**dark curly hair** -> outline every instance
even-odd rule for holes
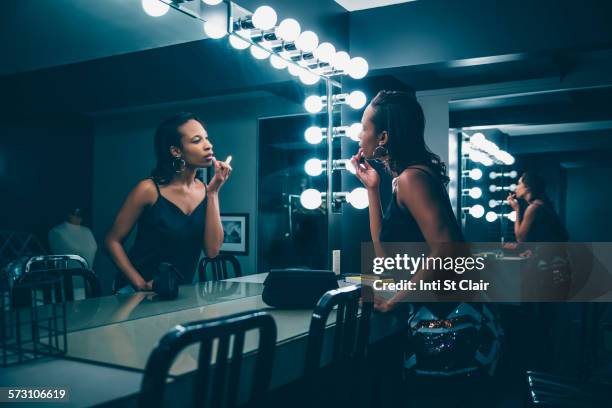
[[[175,160],[169,150],[174,147],[182,148],[181,135],[178,128],[186,123],[190,120],[196,120],[205,127],[203,122],[194,114],[189,112],[182,112],[163,121],[158,127],[155,134],[154,145],[155,154],[157,161],[156,167],[151,172],[150,176],[157,184],[168,184],[176,174],[176,170],[173,164]],[[200,176],[199,172],[196,177]]]
[[[399,174],[410,165],[418,164],[428,166],[440,179],[443,184],[447,185],[449,181],[446,170],[446,166],[439,156],[429,150],[424,140],[425,117],[421,105],[411,93],[381,90],[372,100],[369,105],[374,109],[373,121],[376,133],[387,131],[388,135],[388,141],[386,147],[389,153],[388,170]]]

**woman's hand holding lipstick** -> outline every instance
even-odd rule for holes
[[[514,193],[510,193],[507,198],[508,205],[514,210],[517,211],[519,210],[519,204],[515,194]]]
[[[221,187],[229,177],[233,169],[230,165],[232,158],[230,154],[225,161],[219,161],[213,157],[213,162],[215,173],[213,177],[208,185],[208,191],[213,193],[217,193]]]
[[[357,177],[363,184],[367,189],[378,189],[380,181],[380,177],[375,169],[368,163],[366,159],[365,154],[362,149],[359,149],[358,153],[351,158],[351,162],[355,168]]]

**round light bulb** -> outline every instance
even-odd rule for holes
[[[323,173],[323,165],[321,160],[314,158],[307,160],[304,166],[305,171],[308,175],[317,177]]]
[[[366,76],[368,72],[369,68],[367,61],[361,57],[353,57],[350,61],[348,68],[348,73],[352,78],[356,79],[360,79]]]
[[[476,168],[469,170],[469,176],[471,179],[476,181],[481,179],[482,177],[482,172],[480,169]]]
[[[509,213],[505,216],[509,219],[507,220],[509,220],[513,222],[516,222],[516,211],[513,211]]]
[[[499,173],[494,172],[490,172],[489,175],[490,179],[492,180],[496,179],[499,175]]]
[[[470,143],[477,147],[481,147],[486,140],[484,134],[480,133],[474,133],[470,138]]]
[[[277,14],[273,8],[269,6],[259,6],[255,11],[252,18],[252,22],[255,27],[264,30],[268,30],[272,28],[276,25],[277,19]]]
[[[498,216],[495,212],[491,211],[490,211],[486,214],[485,218],[487,222],[493,222],[497,220]]]
[[[351,191],[347,196],[347,200],[354,208],[359,209],[363,209],[367,208],[369,204],[368,199],[368,194],[366,189],[362,187],[358,187]]]
[[[255,45],[251,45],[250,50],[252,56],[257,59],[262,60],[267,58],[270,56],[270,52],[267,51]]]
[[[296,47],[302,51],[306,52],[310,52],[314,51],[317,47],[319,42],[318,36],[314,32],[310,31],[303,31],[299,36],[295,42]]]
[[[323,108],[323,103],[320,96],[312,95],[308,97],[307,97],[304,104],[306,110],[310,113],[316,113],[320,112]]]
[[[490,202],[488,203],[490,208],[494,208],[498,205],[497,200],[492,199],[488,201]]]
[[[206,21],[203,25],[204,31],[207,37],[214,39],[218,39],[223,37],[227,34],[227,30],[223,26],[223,24],[217,21]]]
[[[331,43],[327,42],[323,42],[315,49],[313,53],[314,57],[318,59],[323,62],[328,63],[332,61],[335,56],[336,52],[335,47]]]
[[[313,210],[320,207],[322,203],[322,197],[321,192],[315,189],[307,189],[301,193],[300,198],[300,202],[303,207],[310,210]]]
[[[511,178],[515,178],[519,175],[518,174],[516,170],[513,170],[509,172],[508,175]]]
[[[205,4],[213,6],[216,5],[220,4],[223,0],[202,0]]]
[[[491,193],[495,193],[497,190],[497,186],[495,185],[491,185],[489,186],[489,190]]]
[[[291,75],[295,76],[299,76],[302,70],[302,68],[297,65],[293,64],[289,64],[288,67],[288,71]]]
[[[351,61],[351,59],[348,53],[344,51],[340,51],[336,53],[331,62],[332,66],[336,69],[342,71],[346,71]]]
[[[275,30],[275,33],[277,37],[285,41],[290,42],[295,41],[299,37],[301,30],[300,24],[296,20],[291,18],[288,18],[283,20]]]
[[[319,76],[305,69],[304,69],[300,72],[299,77],[301,82],[306,85],[313,85],[319,82],[320,78]]]
[[[509,188],[510,190],[510,191],[514,192],[516,190],[517,186],[516,184],[510,184]]]
[[[362,124],[360,123],[352,123],[354,124],[350,125],[346,132],[350,139],[354,141],[359,142],[360,138],[359,139],[360,134],[362,131]]]
[[[317,144],[321,143],[323,139],[323,135],[322,130],[320,127],[316,126],[312,126],[307,129],[306,130],[304,134],[305,140],[310,144]]]
[[[354,109],[359,109],[366,105],[367,99],[365,95],[362,91],[353,91],[348,95],[347,99],[347,103]]]
[[[165,15],[169,10],[170,6],[157,0],[142,0],[141,3],[143,9],[149,16],[154,17],[159,17]]]
[[[275,54],[272,54],[270,58],[270,62],[273,67],[277,69],[282,69],[287,68],[288,64],[289,65],[287,61]]]
[[[478,204],[471,207],[470,206],[469,213],[470,215],[475,218],[480,218],[485,214],[485,210],[483,206]]]
[[[482,195],[482,191],[481,189],[477,187],[474,187],[469,190],[469,196],[474,199],[477,199],[481,197]]]
[[[230,35],[229,37],[229,41],[232,47],[236,49],[241,50],[248,48],[251,44],[247,41],[241,38],[236,35]],[[243,36],[244,37],[248,37],[248,34],[245,29],[237,32],[239,34]]]

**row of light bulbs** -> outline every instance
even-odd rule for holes
[[[361,123],[354,123],[349,126],[341,126],[333,128],[332,138],[341,137],[345,136],[356,142],[360,141],[359,140],[359,135],[362,130],[362,126]],[[305,130],[304,136],[305,140],[310,144],[316,145],[322,142],[327,136],[327,128],[324,128],[316,126],[312,126]]]
[[[482,197],[482,189],[479,187],[473,187],[468,189],[468,188],[462,190],[463,195],[469,196],[474,199],[478,199]],[[512,184],[508,186],[504,186],[490,185],[489,188],[489,192],[493,193],[503,191],[507,191],[514,192],[516,189],[516,184]]]
[[[332,193],[333,201],[342,202],[347,202],[357,209],[364,209],[368,207],[368,201],[367,190],[361,186],[348,193],[344,192],[338,192]],[[311,188],[303,191],[300,196],[300,202],[303,207],[310,210],[314,210],[322,206],[323,200],[326,196],[326,193]]]
[[[476,133],[466,139],[469,141],[462,144],[462,153],[472,161],[482,164],[488,167],[494,164],[509,165],[513,165],[515,162],[515,158],[509,153],[501,149],[493,142],[489,140],[481,133]]]
[[[333,106],[345,104],[354,109],[360,109],[364,107],[367,102],[366,95],[361,91],[358,90],[348,93],[339,94],[332,97],[332,104]],[[327,103],[327,96],[311,95],[305,99],[304,106],[309,113],[315,114],[321,111]]]
[[[485,216],[485,210],[483,206],[479,204],[463,209],[473,217],[478,219],[484,216],[487,222],[493,222],[502,217],[506,218],[513,222],[517,221],[516,220],[516,212],[512,211],[507,213],[497,213],[493,211],[488,211]]]
[[[306,85],[315,85],[320,79],[320,75],[332,75],[345,74],[355,79],[360,79],[366,76],[369,70],[369,65],[363,57],[351,57],[346,51],[337,51],[334,45],[328,42],[320,42],[317,34],[310,30],[303,31],[298,21],[291,18],[284,19],[276,26],[278,18],[276,11],[272,7],[263,5],[257,8],[252,15],[235,21],[230,34],[225,22],[211,20],[204,22],[204,32],[210,38],[217,39],[222,38],[229,34],[229,41],[232,47],[239,50],[249,48],[252,56],[261,60],[269,58],[272,66],[277,69],[287,69],[291,75],[296,76]],[[170,7],[167,3],[159,0],[142,0],[142,6],[146,13],[154,17],[159,17],[167,13]],[[219,4],[223,0],[201,0],[210,6]]]
[[[480,180],[482,178],[483,174],[482,170],[478,168],[474,168],[470,170],[466,170],[462,171],[462,175],[476,181]],[[516,170],[511,170],[513,171],[503,173],[499,172],[490,172],[488,177],[492,180],[502,177],[511,178],[515,178],[519,175]]]

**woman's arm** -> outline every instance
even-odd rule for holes
[[[530,204],[526,209],[523,215],[521,217],[520,211],[516,210],[516,220],[514,224],[514,231],[517,242],[525,242],[536,217],[538,205],[534,204]]]
[[[216,257],[219,253],[224,239],[224,234],[220,217],[220,210],[218,194],[221,187],[231,174],[232,167],[224,162],[214,160],[215,175],[211,180],[207,187],[208,200],[206,212],[206,219],[203,243],[203,249],[207,257],[212,258]]]
[[[380,181],[380,177],[377,172],[367,161],[363,160],[363,153],[360,149],[356,155],[352,157],[351,162],[356,171],[355,173],[358,179],[362,182],[368,193],[370,230],[373,243],[379,243],[379,235],[381,230],[382,220],[382,213],[379,188]]]
[[[420,170],[407,169],[399,177],[397,191],[397,196],[401,205],[408,209],[415,219],[430,249],[429,257],[439,257],[452,256],[452,246],[448,243],[460,241],[461,239],[456,221],[450,216],[429,178],[430,176],[423,174]],[[378,310],[383,311],[391,310],[396,304],[404,299],[409,295],[409,291],[399,291],[389,300],[376,305]],[[413,275],[413,279],[428,279],[431,272],[425,269],[421,269]]]
[[[155,202],[157,194],[156,188],[151,180],[143,180],[131,191],[117,215],[113,225],[106,237],[105,242],[105,246],[111,258],[117,266],[124,274],[135,288],[139,290],[152,290],[152,281],[146,282],[130,261],[123,246],[123,241],[130,232],[146,206],[153,204]]]

